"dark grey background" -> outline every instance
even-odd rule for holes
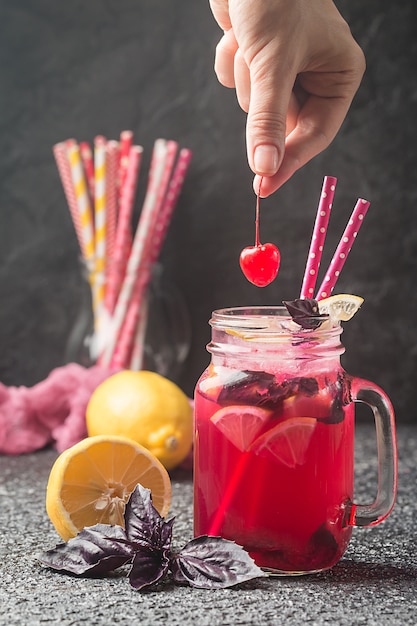
[[[145,167],[156,137],[173,138],[194,151],[193,162],[161,257],[168,279],[181,290],[191,316],[193,346],[179,382],[189,394],[209,358],[204,348],[209,338],[208,319],[213,308],[231,305],[275,303],[298,296],[323,175],[334,175],[339,179],[322,268],[326,266],[358,196],[365,197],[373,204],[336,289],[364,296],[363,310],[345,327],[344,340],[347,350],[343,365],[352,373],[374,380],[390,394],[400,421],[416,420],[417,298],[415,294],[417,262],[416,159],[417,120],[416,101],[417,6],[414,0],[339,0],[338,5],[367,56],[367,73],[343,128],[330,148],[301,170],[283,188],[263,203],[261,237],[277,244],[282,252],[282,267],[276,283],[261,291],[247,282],[238,268],[238,252],[253,241],[254,196],[251,190],[252,175],[247,165],[244,138],[245,115],[237,105],[234,92],[219,86],[212,69],[215,45],[220,35],[206,0],[19,0],[0,0],[0,181],[0,380],[7,384],[32,385],[64,362],[66,340],[78,314],[82,293],[77,244],[51,150],[53,144],[69,137],[91,141],[97,133],[116,139],[122,129],[133,129],[137,141],[145,147]]]

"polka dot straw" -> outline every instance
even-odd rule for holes
[[[362,224],[370,204],[369,202],[363,199],[358,200],[332,259],[323,281],[317,293],[316,300],[321,300],[330,296],[357,235]]]
[[[314,228],[306,265],[300,296],[301,299],[309,298],[313,298],[318,273],[325,239],[331,210],[337,181],[334,177],[325,176],[319,202]]]

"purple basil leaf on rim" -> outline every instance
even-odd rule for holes
[[[87,574],[101,575],[109,572],[129,562],[135,553],[127,540],[125,530],[118,525],[97,524],[97,525],[85,528],[66,543],[58,544],[55,548],[42,553],[39,559],[41,563],[56,570],[79,575]]]
[[[291,301],[283,301],[284,304],[293,320],[302,327],[306,329],[314,329],[321,325],[321,323],[330,317],[326,314],[320,314],[318,303],[315,299],[309,298],[299,299]]]
[[[129,575],[129,579],[131,586],[138,590],[142,590],[155,584],[164,578],[168,572],[170,563],[170,551],[152,548],[151,546],[144,546],[136,552]]]
[[[240,546],[234,542],[217,537],[201,536],[189,541],[184,548],[171,558],[171,569],[176,582],[199,588],[225,588],[259,577],[267,576],[254,562],[247,552]]]

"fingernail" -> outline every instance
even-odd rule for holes
[[[256,147],[254,154],[254,165],[256,173],[260,175],[271,176],[275,174],[278,170],[279,158],[278,149],[273,145],[260,145]]]

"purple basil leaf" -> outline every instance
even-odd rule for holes
[[[298,393],[309,395],[315,395],[318,391],[318,383],[314,378],[298,377],[278,382],[273,374],[248,370],[242,373],[245,375],[224,386],[219,394],[218,401],[222,406],[233,404],[245,404],[253,406],[258,406],[266,409],[277,410],[281,407],[284,400]]]
[[[282,406],[283,401],[294,394],[293,385],[291,379],[290,381],[276,382],[271,383],[269,387],[268,392],[263,398],[262,397],[256,405],[266,409],[276,410]]]
[[[125,513],[124,517],[126,534],[130,542],[136,545],[138,549],[145,546],[162,550],[169,550],[171,546],[173,519],[166,523],[153,505],[150,490],[138,484],[132,493],[125,509]]]
[[[328,319],[328,314],[319,314],[319,308],[318,303],[315,299],[310,298],[298,299],[291,301],[282,301],[294,321],[302,327],[306,329],[314,329],[321,325],[322,322]]]
[[[149,547],[143,547],[137,551],[134,557],[131,570],[129,574],[129,580],[132,587],[139,590],[152,586],[162,579],[167,574],[170,563],[170,552],[166,550],[160,550]]]
[[[297,394],[302,394],[308,396],[314,396],[318,391],[318,383],[314,378],[300,377],[295,377],[284,381],[271,383],[268,394],[266,397],[259,401],[258,406],[268,409],[275,410],[282,406],[284,400]]]
[[[160,522],[161,518],[159,513],[152,504],[151,491],[138,484],[133,491],[126,505],[124,514],[126,535],[130,540],[148,543],[152,543],[152,536],[154,527]]]
[[[318,382],[315,378],[311,377],[300,377],[293,379],[297,384],[297,392],[304,395],[309,396],[313,396],[317,394],[319,390]]]
[[[172,540],[173,525],[176,518],[171,518],[167,523],[161,518],[160,522],[154,527],[152,535],[152,545],[154,548],[170,552]]]
[[[234,542],[217,537],[201,536],[192,540],[177,554],[171,560],[171,569],[176,582],[187,584],[194,587],[210,589],[215,588],[225,588],[259,577],[267,576],[254,562],[247,552],[240,546]]]
[[[268,397],[271,385],[274,383],[275,379],[274,375],[266,372],[252,371],[248,370],[241,373],[232,380],[223,385],[218,398],[217,402],[223,406],[230,404],[237,404],[237,403],[253,405],[259,405],[264,398]]]
[[[97,525],[85,528],[66,543],[59,544],[54,548],[43,553],[39,559],[41,563],[56,570],[82,575],[87,573],[97,575],[105,574],[123,565],[131,560],[134,553],[126,537],[124,529],[118,525],[97,524]]]

